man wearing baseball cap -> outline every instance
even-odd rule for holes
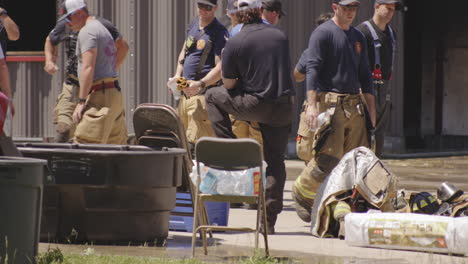
[[[77,104],[73,114],[73,120],[77,125],[73,140],[77,143],[120,144],[127,144],[127,133],[123,100],[116,70],[117,62],[117,53],[113,37],[103,24],[89,14],[86,4],[83,0],[65,0],[63,14],[59,21],[65,20],[73,31],[78,32],[76,48],[76,54],[78,58],[78,68],[79,90]]]
[[[277,25],[279,22],[282,16],[286,16],[286,14],[282,9],[282,5],[281,1],[277,0],[263,0],[262,3],[262,19],[273,25]]]
[[[305,222],[310,222],[312,210],[316,192],[320,185],[326,177],[338,163],[345,153],[359,146],[369,146],[368,133],[366,125],[366,112],[363,106],[368,105],[369,119],[375,124],[374,92],[371,74],[368,61],[366,40],[362,33],[351,26],[360,4],[359,0],[334,0],[332,6],[334,14],[333,18],[317,27],[311,34],[308,47],[306,84],[308,105],[305,115],[305,119],[308,126],[315,131],[312,153],[312,158],[294,183],[292,195],[298,216]],[[317,121],[320,113],[325,121],[319,126]]]
[[[394,30],[389,24],[396,10],[400,10],[403,4],[398,0],[376,0],[374,14],[372,18],[362,23],[357,27],[365,36],[367,40],[369,62],[373,75],[376,100],[376,104],[377,122],[375,130],[375,154],[379,157],[381,157],[383,149],[385,133],[389,120],[391,105],[391,97],[390,84],[392,76],[396,47],[396,35]]]
[[[193,146],[200,137],[207,136],[215,136],[206,112],[205,101],[205,91],[218,83],[221,78],[221,66],[217,66],[220,61],[221,51],[224,47],[228,34],[227,29],[216,19],[215,14],[218,7],[217,0],[196,0],[198,16],[194,20],[187,30],[186,39],[179,55],[177,66],[174,76],[169,79],[169,81],[183,77],[188,81],[189,86],[183,89],[183,95],[179,101],[178,111],[181,121],[185,128],[188,142]]]
[[[262,4],[260,0],[238,0],[238,10],[235,14],[240,23],[244,24],[243,29],[228,41],[222,55],[222,74],[224,86],[215,87],[207,91],[206,96],[208,115],[217,137],[224,138],[237,138],[232,129],[232,125],[229,114],[233,115],[237,120],[250,121],[259,123],[264,145],[263,151],[265,160],[267,164],[266,175],[266,188],[267,226],[262,226],[264,230],[271,234],[275,232],[274,228],[277,218],[283,207],[283,194],[286,175],[284,160],[284,152],[287,145],[293,109],[292,103],[294,92],[290,72],[290,65],[288,39],[285,33],[277,27],[262,23],[261,14]]]
[[[76,54],[76,47],[78,32],[74,32],[69,29],[66,21],[63,19],[56,24],[54,28],[49,34],[45,41],[44,49],[45,57],[45,63],[44,70],[51,75],[55,74],[59,70],[56,62],[58,58],[58,45],[63,42],[65,47],[65,52],[67,61],[67,65],[65,69],[66,75],[63,83],[61,92],[57,98],[54,110],[54,123],[56,126],[56,131],[55,142],[62,143],[68,142],[74,133],[76,125],[73,120],[73,113],[76,107],[76,99],[79,89],[79,83],[77,71],[78,61]],[[100,17],[95,18],[102,23],[111,34],[115,42],[117,53],[117,71],[122,64],[128,52],[129,47],[126,41],[116,27],[109,21]],[[66,9],[63,2],[63,6],[60,10],[65,13]]]

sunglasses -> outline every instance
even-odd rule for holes
[[[78,10],[75,11],[67,15],[64,20],[68,23],[71,23],[71,16],[77,12]]]
[[[345,11],[357,11],[359,7],[359,5],[340,5],[344,10]]]
[[[214,7],[206,4],[199,3],[197,4],[199,9],[205,10],[208,11],[212,11],[213,8]]]

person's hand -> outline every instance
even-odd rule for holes
[[[58,69],[57,65],[53,62],[49,62],[51,61],[45,63],[44,69],[47,73],[51,75],[55,74],[58,70]]]
[[[82,118],[82,115],[85,107],[85,103],[78,103],[74,111],[73,116],[73,121],[77,124],[79,123]]]
[[[314,129],[317,128],[318,124],[317,119],[318,115],[318,111],[317,108],[310,105],[307,108],[306,112],[305,117],[306,122],[310,129]]]
[[[201,90],[202,88],[202,84],[200,81],[196,81],[190,80],[186,82],[189,84],[188,87],[187,87],[183,89],[185,95],[189,96],[194,96],[198,94]]]

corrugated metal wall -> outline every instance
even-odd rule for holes
[[[139,103],[152,102],[174,104],[172,98],[165,85],[168,78],[174,73],[176,60],[184,39],[186,27],[195,14],[195,0],[88,0],[88,5],[91,13],[102,16],[114,22],[130,46],[130,52],[120,71],[120,76],[126,103],[128,130],[133,131],[132,118],[132,111]],[[17,115],[15,119],[14,132],[16,137],[52,137],[54,133],[52,122],[52,113],[56,97],[60,90],[64,72],[58,72],[53,78],[43,71],[43,63],[33,62],[10,63]],[[283,0],[284,8],[288,14],[281,22],[280,26],[288,32],[290,40],[292,66],[294,66],[302,51],[306,48],[311,31],[315,28],[315,18],[321,13],[331,11],[332,0]],[[391,135],[396,136],[402,136],[403,130],[402,114],[403,78],[403,50],[399,49],[396,70],[394,77]],[[370,17],[373,11],[373,0],[361,0],[362,4],[356,21],[360,22]],[[402,16],[397,13],[393,23],[398,33],[399,45],[402,49],[403,35]],[[227,0],[221,0],[218,12],[218,17],[222,22],[227,23],[224,13]],[[300,100],[304,98],[304,89],[303,85],[298,85],[298,93]],[[62,70],[64,63],[64,58],[63,53],[59,65]]]

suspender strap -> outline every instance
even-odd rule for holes
[[[381,63],[380,56],[380,49],[382,45],[376,31],[370,23],[369,21],[365,21],[364,23],[369,29],[373,39],[375,55],[375,60],[374,67],[376,68],[380,68]]]
[[[375,57],[374,70],[379,69],[380,69],[381,65],[381,62],[380,49],[382,46],[382,44],[378,36],[376,31],[369,21],[365,21],[364,23],[368,28],[369,29],[372,36],[374,45]],[[390,25],[388,25],[388,28],[390,36],[392,48],[391,74],[393,71],[393,65],[395,60],[396,46],[396,41],[394,32]]]
[[[393,72],[393,68],[395,60],[396,50],[396,40],[394,32],[390,25],[388,25],[389,32],[391,40],[392,46],[392,51],[391,72]]]

